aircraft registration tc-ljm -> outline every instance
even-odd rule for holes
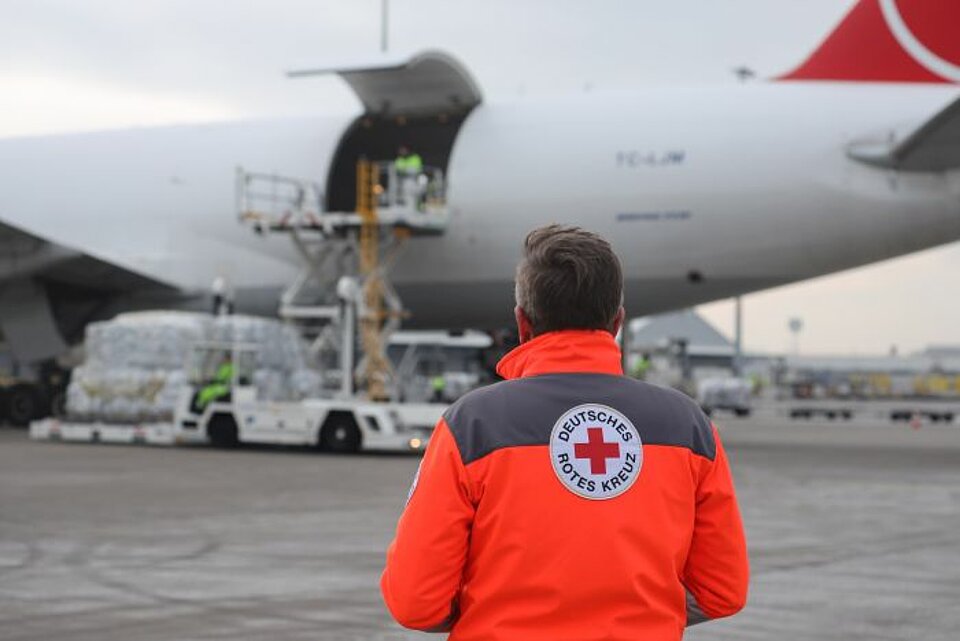
[[[943,0],[860,0],[821,45],[795,69],[773,80],[725,87],[662,88],[486,103],[466,67],[445,53],[434,51],[333,68],[355,90],[365,112],[353,118],[292,118],[0,140],[0,165],[4,167],[0,197],[0,329],[22,359],[46,358],[80,336],[84,323],[128,309],[184,307],[204,305],[215,277],[228,279],[241,310],[275,314],[279,292],[297,272],[296,256],[287,239],[256,235],[236,222],[234,181],[237,165],[321,181],[325,211],[354,211],[356,158],[391,159],[402,142],[446,173],[449,223],[441,236],[411,239],[393,271],[393,280],[416,326],[492,328],[508,325],[511,317],[514,268],[525,232],[549,221],[583,226],[610,239],[624,264],[628,313],[642,315],[763,289],[897,256],[960,239],[960,3]]]

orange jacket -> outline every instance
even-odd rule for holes
[[[467,394],[449,409],[438,424],[423,459],[388,554],[380,586],[389,611],[403,626],[428,631],[451,631],[451,640],[550,640],[680,639],[688,622],[732,615],[743,607],[747,595],[748,563],[742,526],[727,460],[715,428],[687,396],[621,376],[620,352],[610,333],[599,331],[564,331],[544,334],[518,347],[501,361],[497,370],[508,380]]]

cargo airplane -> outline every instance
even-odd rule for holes
[[[356,158],[391,159],[400,143],[411,145],[428,164],[446,171],[449,224],[440,236],[412,239],[396,265],[393,278],[415,326],[505,327],[511,319],[513,269],[526,231],[554,220],[593,229],[612,240],[626,270],[626,305],[632,316],[653,313],[756,291],[878,261],[960,239],[960,4],[951,0],[860,0],[809,57],[779,77],[725,86],[642,89],[487,102],[465,66],[444,52],[427,51],[334,68],[361,99],[363,113],[347,117],[248,121],[0,140],[0,330],[22,360],[49,358],[80,337],[85,323],[129,309],[208,306],[211,283],[219,276],[231,283],[240,310],[275,313],[278,294],[298,270],[296,255],[287,239],[256,235],[236,222],[234,178],[237,166],[314,180],[322,185],[325,211],[354,211]]]

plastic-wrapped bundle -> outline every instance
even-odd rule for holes
[[[85,363],[74,370],[67,392],[66,410],[69,418],[82,420],[101,420],[111,422],[141,422],[171,420],[185,377],[184,367],[193,346],[207,339],[213,318],[205,314],[181,312],[140,312],[120,315],[113,320],[93,323],[87,326],[85,338]]]
[[[139,312],[120,315],[112,320],[93,323],[87,326],[85,338],[87,362],[107,367],[120,368],[178,369],[183,367],[191,346],[207,338],[212,318],[205,314],[182,312]]]
[[[303,368],[294,371],[288,378],[287,382],[287,386],[293,398],[300,400],[306,398],[316,398],[322,394],[324,378],[319,372],[309,369]]]
[[[246,343],[257,347],[257,360],[254,381],[260,400],[286,400],[319,394],[319,374],[305,369],[305,347],[297,331],[278,320],[245,316],[212,317],[204,314],[181,312],[140,312],[120,315],[113,320],[89,324],[86,333],[86,358],[83,365],[75,369],[67,393],[67,413],[72,419],[123,422],[170,421],[188,380],[185,366],[195,345],[199,343]]]
[[[306,351],[306,346],[302,337],[294,328],[289,325],[283,324],[280,336],[282,343],[279,350],[282,360],[286,369],[291,370],[302,370],[307,367]]]
[[[79,419],[84,420],[92,418],[98,407],[97,401],[88,395],[83,385],[77,382],[77,376],[76,371],[82,368],[77,368],[74,372],[74,377],[67,389],[66,396],[66,407],[69,415],[75,419]]]
[[[181,369],[164,373],[166,377],[164,386],[160,389],[155,398],[155,402],[157,406],[174,408],[179,400],[182,392],[187,383],[187,376],[185,370]]]
[[[216,318],[213,324],[210,340],[217,342],[234,342],[251,344],[257,347],[257,366],[290,372],[305,367],[304,347],[301,337],[293,327],[274,319],[246,316],[225,316]]]
[[[253,378],[253,384],[257,391],[257,398],[260,400],[269,400],[273,401],[286,400],[286,390],[282,373],[274,369],[261,368],[254,371]]]
[[[88,363],[75,369],[67,393],[67,410],[69,415],[74,418],[129,422],[159,420],[171,417],[179,390],[183,383],[182,369],[178,379],[175,372],[157,369],[142,369],[126,367],[114,368]]]
[[[223,316],[215,319],[212,331],[211,340],[219,343],[244,343],[258,346],[258,366],[278,369],[282,367],[276,352],[276,334],[281,330],[278,322],[254,317],[238,316]]]
[[[129,422],[134,422],[141,418],[140,414],[142,407],[138,400],[121,396],[113,396],[101,401],[99,417],[108,422],[116,422],[120,423]],[[147,419],[144,415],[143,420]]]

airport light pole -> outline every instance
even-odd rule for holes
[[[793,356],[799,356],[799,335],[803,328],[803,320],[798,317],[789,318],[788,327],[793,337],[792,346]]]
[[[381,0],[381,52],[386,53],[388,46],[388,30],[389,8],[389,0]]]
[[[734,354],[732,366],[733,372],[735,376],[740,376],[742,372],[742,297],[738,296],[734,298],[735,304],[735,327]]]

